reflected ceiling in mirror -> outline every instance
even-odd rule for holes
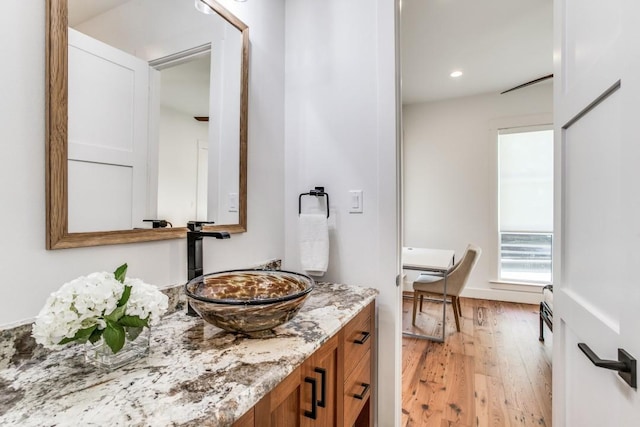
[[[246,147],[248,64],[248,28],[215,1],[204,0],[217,14],[206,15],[196,11],[192,2],[181,0],[118,0],[98,2],[100,9],[87,8],[89,2],[70,0],[68,29],[66,0],[50,1],[48,20],[48,90],[47,189],[48,249],[167,239],[184,236],[187,220],[215,221],[215,228],[238,232],[246,231]],[[167,220],[174,228],[149,229],[148,219]]]

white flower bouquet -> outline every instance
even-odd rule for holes
[[[65,284],[57,291],[51,294],[32,327],[32,335],[38,343],[49,349],[59,349],[72,342],[84,343],[88,342],[95,343],[102,338],[114,354],[122,349],[127,339],[133,341],[147,327],[157,323],[168,307],[168,298],[154,286],[144,283],[141,279],[126,278],[127,264],[123,264],[113,273],[101,272],[78,278]]]

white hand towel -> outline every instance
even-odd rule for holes
[[[329,256],[329,242],[328,223],[326,215],[322,214],[299,214],[299,227],[300,259],[302,268],[310,275],[315,276],[322,276],[327,271]]]

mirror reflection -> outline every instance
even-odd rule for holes
[[[150,200],[149,212],[157,212],[154,216],[158,218],[166,218],[173,223],[184,224],[193,219],[208,220],[207,211],[208,149],[209,87],[210,65],[211,55],[208,51],[204,56],[199,56],[183,63],[162,69],[160,73],[160,117],[157,183],[157,204]]]
[[[166,220],[172,227],[184,227],[189,220],[213,221],[217,224],[239,224],[240,201],[240,117],[243,33],[217,14],[205,14],[195,8],[193,2],[181,0],[116,0],[96,2],[69,0],[68,67],[68,231],[72,233],[151,228],[153,219]]]

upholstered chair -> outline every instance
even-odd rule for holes
[[[477,246],[469,244],[461,259],[448,271],[446,279],[446,297],[451,303],[453,309],[457,331],[460,332],[460,325],[459,316],[462,316],[459,296],[467,282],[469,277],[481,254],[482,250]],[[412,322],[415,326],[418,302],[422,313],[422,305],[424,296],[440,297],[441,301],[444,293],[444,277],[425,273],[421,273],[413,283],[414,294]]]

